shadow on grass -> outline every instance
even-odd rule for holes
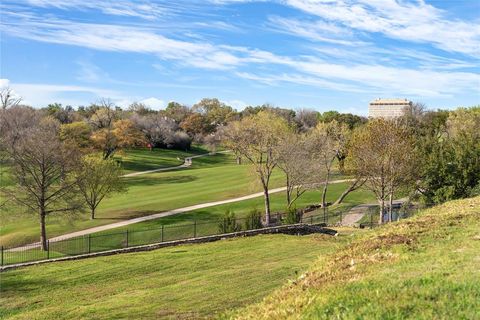
[[[144,177],[136,177],[128,178],[126,182],[128,186],[148,186],[168,184],[182,183],[186,183],[194,181],[198,179],[198,177],[191,175],[181,175],[179,176],[164,176],[155,178],[143,176]]]

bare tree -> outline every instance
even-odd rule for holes
[[[359,129],[354,133],[348,158],[347,159],[349,165],[356,174],[367,179],[365,186],[374,193],[380,205],[380,210],[379,223],[383,223],[383,216],[385,212],[385,203],[388,198],[391,209],[394,193],[402,186],[406,186],[414,180],[416,162],[414,144],[409,131],[395,122],[382,119],[376,119],[369,122],[366,126]]]
[[[283,139],[278,147],[278,167],[285,173],[286,179],[286,191],[287,209],[290,209],[296,200],[308,190],[317,186],[322,175],[318,174],[323,168],[316,159],[313,159],[309,146],[304,136],[290,131]]]
[[[31,212],[37,214],[40,222],[40,238],[42,249],[47,251],[46,216],[75,211],[81,209],[81,203],[76,197],[75,187],[77,182],[73,174],[77,159],[74,148],[67,148],[58,138],[58,123],[50,119],[44,119],[38,124],[33,124],[30,128],[25,128],[18,133],[22,137],[14,143],[9,143],[6,150],[12,162],[11,173],[17,187],[13,189],[6,187],[2,189],[2,193],[19,204],[25,207]]]
[[[11,88],[9,87],[4,87],[0,89],[0,102],[3,110],[4,109],[5,109],[19,105],[22,99],[22,98],[15,94]]]
[[[282,118],[267,111],[262,111],[255,115],[246,117],[241,120],[230,123],[226,129],[225,140],[226,145],[251,163],[262,185],[264,195],[265,209],[265,224],[270,225],[270,209],[269,186],[270,178],[279,161],[278,154],[278,147],[286,134],[290,129],[286,121]]]
[[[296,112],[295,117],[295,121],[297,124],[301,132],[305,132],[311,129],[316,127],[318,123],[318,112],[313,110],[305,109],[301,109]]]
[[[347,126],[334,120],[328,123],[319,123],[315,129],[309,134],[309,143],[311,151],[319,162],[323,164],[324,168],[323,172],[325,176],[323,182],[324,185],[322,193],[321,204],[324,208],[327,206],[326,197],[334,162],[345,149],[348,141],[349,130]]]
[[[166,145],[166,141],[173,136],[178,129],[178,124],[174,120],[162,115],[158,114],[151,114],[146,116],[142,116],[135,114],[131,118],[136,127],[143,133],[150,146],[150,149],[153,150],[153,147],[160,145]]]

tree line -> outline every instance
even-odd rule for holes
[[[271,224],[269,188],[273,170],[281,170],[286,178],[286,190],[285,205],[288,212],[294,209],[296,201],[308,190],[320,189],[319,204],[323,208],[341,203],[349,193],[362,187],[373,191],[380,204],[379,222],[383,222],[385,211],[391,216],[393,199],[401,194],[429,203],[438,203],[479,193],[480,169],[480,147],[479,143],[480,107],[462,108],[452,111],[429,111],[419,103],[406,110],[404,116],[394,120],[372,119],[332,111],[321,113],[306,109],[295,111],[267,105],[246,108],[239,112],[216,99],[204,99],[191,107],[174,102],[169,103],[165,110],[155,111],[140,103],[134,103],[124,110],[106,99],[86,107],[75,108],[54,103],[38,110],[24,105],[6,89],[1,90],[0,129],[0,162],[9,166],[15,187],[1,187],[4,199],[11,200],[38,215],[42,247],[47,247],[45,220],[50,215],[81,211],[88,207],[92,220],[100,202],[114,192],[126,192],[121,166],[113,159],[118,150],[134,147],[189,149],[192,142],[203,143],[213,150],[220,146],[230,149],[235,155],[239,164],[245,162],[250,164],[263,188],[265,204],[264,225]],[[349,177],[348,186],[333,204],[326,201],[332,174],[336,170]]]

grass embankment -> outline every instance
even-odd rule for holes
[[[424,211],[415,217],[377,229],[328,258],[319,260],[310,270],[296,281],[272,294],[261,303],[236,312],[227,316],[242,319],[441,319],[477,319],[480,312],[480,196],[472,199],[454,201]]]
[[[311,261],[331,253],[346,244],[352,237],[345,235],[334,237],[322,235],[296,236],[280,235],[267,235],[202,244],[166,248],[144,253],[136,253],[49,264],[8,271],[0,274],[0,319],[118,319],[195,318],[205,316],[257,302],[288,279],[293,279],[303,272]]]

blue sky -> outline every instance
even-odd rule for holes
[[[1,4],[1,55],[0,86],[8,85],[29,104],[40,107],[54,101],[75,106],[88,104],[107,97],[123,107],[134,101],[142,101],[157,109],[172,100],[191,105],[205,97],[215,97],[241,110],[244,106],[267,103],[290,108],[307,108],[323,111],[332,109],[366,115],[368,102],[378,97],[405,98],[426,103],[431,108],[448,108],[480,104],[480,1],[476,0],[337,0],[285,0],[259,1],[237,0],[172,1],[42,0],[15,1],[3,0]]]

